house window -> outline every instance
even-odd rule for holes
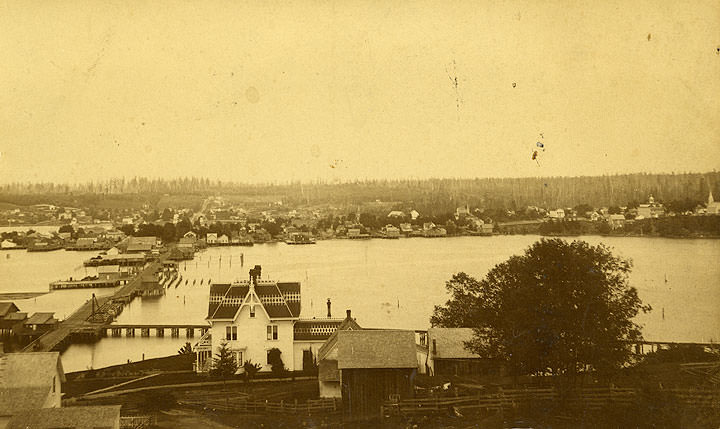
[[[267,340],[277,340],[278,338],[278,326],[276,325],[267,325]]]
[[[256,306],[252,305],[250,307],[250,318],[255,318],[255,307]]]
[[[232,326],[232,340],[237,340],[237,326]]]
[[[234,352],[236,364],[237,364],[238,368],[243,366],[243,352],[241,351],[238,351]]]
[[[231,326],[226,326],[226,340],[228,340],[228,341],[232,339],[232,333],[231,335],[232,330]]]

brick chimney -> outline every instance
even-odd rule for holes
[[[331,315],[331,301],[329,297],[327,300],[327,317],[329,318],[333,317]]]
[[[346,311],[346,319],[350,320],[351,318],[351,311],[352,310],[348,309]]]

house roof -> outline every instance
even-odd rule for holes
[[[37,325],[52,323],[55,321],[54,317],[54,313],[48,312],[38,312],[33,314],[30,318],[27,319],[26,324]]]
[[[473,358],[478,358],[478,355],[468,350],[464,347],[464,343],[471,340],[473,336],[473,330],[470,328],[430,328],[428,331],[428,342],[431,354],[433,350],[433,341],[435,341],[436,353],[432,356],[436,359],[450,359]]]
[[[0,387],[0,416],[11,416],[21,412],[32,410],[37,410],[43,407],[47,399],[50,392],[50,386],[43,387]]]
[[[19,308],[12,302],[0,302],[0,317],[2,317],[6,316],[10,313],[18,312]]]
[[[5,320],[9,320],[22,321],[26,319],[27,317],[27,312],[15,312],[7,315],[2,319]]]
[[[327,340],[338,328],[342,324],[343,320],[337,319],[312,319],[310,320],[299,320],[294,325],[294,340]]]
[[[64,373],[58,352],[34,352],[30,353],[12,353],[0,355],[0,388],[40,387],[49,388],[52,384],[53,377],[59,372],[61,379],[60,381],[64,381]]]
[[[332,349],[336,346],[338,333],[340,331],[355,330],[359,330],[363,329],[353,318],[348,315],[339,325],[333,333],[329,337],[326,341],[320,348],[318,351],[318,359],[321,360],[325,359]],[[349,309],[348,312],[349,315]]]
[[[77,406],[57,408],[47,408],[30,411],[22,412],[15,415],[10,419],[7,425],[6,429],[22,429],[31,428],[35,429],[66,428],[84,429],[105,428],[119,427],[121,405],[104,405],[102,406]]]
[[[300,283],[278,283],[265,281],[253,287],[264,308],[270,318],[298,318],[301,310],[300,299]],[[240,308],[243,301],[250,291],[249,280],[231,284],[211,284],[210,295],[207,319],[232,319]]]
[[[401,330],[347,330],[338,332],[337,340],[338,350],[338,369],[367,368],[413,368],[417,366],[417,361],[415,343],[415,335],[413,331]]]

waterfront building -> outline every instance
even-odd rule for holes
[[[293,371],[312,371],[317,360],[318,350],[341,323],[343,319],[332,319],[329,301],[327,318],[300,319],[301,284],[297,282],[281,282],[261,279],[261,266],[255,266],[250,272],[249,280],[211,285],[207,319],[210,323],[211,327],[195,346],[196,360],[196,371],[201,372],[210,371],[212,364],[212,358],[222,343],[226,341],[240,368],[247,361],[262,365],[261,371],[271,371],[268,359],[270,350],[277,349],[281,351],[281,358],[286,368]]]

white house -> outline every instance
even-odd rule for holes
[[[217,244],[218,238],[217,233],[207,233],[206,237],[206,241],[208,245],[215,244]]]
[[[410,212],[411,218],[412,220],[416,220],[420,215],[420,213],[415,210],[413,210]]]
[[[249,280],[236,282],[231,284],[212,284],[210,290],[208,313],[207,320],[212,324],[208,331],[194,347],[197,359],[196,371],[201,372],[211,370],[212,359],[221,343],[226,341],[240,367],[246,361],[262,365],[261,371],[271,371],[267,356],[270,350],[276,348],[280,350],[284,366],[289,370],[298,371],[311,369],[317,360],[317,351],[341,323],[343,319],[332,319],[328,301],[328,318],[300,319],[301,305],[301,285],[297,282],[279,282],[261,279],[261,266],[255,266],[250,272]]]
[[[562,209],[558,209],[556,210],[552,210],[548,211],[548,217],[558,219],[563,219],[565,216],[565,211]]]

